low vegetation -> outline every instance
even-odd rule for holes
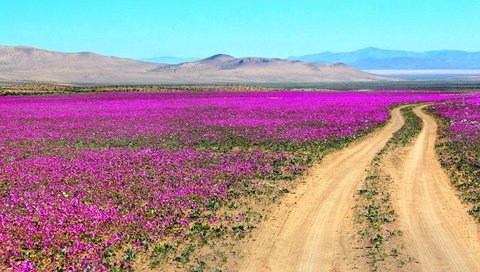
[[[272,88],[250,85],[214,85],[210,86],[204,85],[132,85],[109,86],[89,85],[59,84],[22,83],[20,84],[5,84],[5,86],[0,85],[0,96],[15,95],[29,95],[76,94],[100,92],[171,92],[188,91],[195,92],[208,90],[211,91],[253,91],[272,90]]]
[[[355,216],[359,229],[357,235],[363,245],[362,250],[368,251],[368,262],[372,271],[382,271],[387,268],[395,270],[412,261],[411,257],[403,256],[402,251],[403,245],[398,237],[403,235],[402,230],[397,228],[394,223],[397,217],[397,214],[392,206],[390,189],[391,179],[387,174],[383,172],[380,164],[382,160],[388,152],[392,152],[399,147],[404,146],[412,141],[422,128],[422,120],[412,111],[413,105],[400,109],[406,123],[398,130],[381,150],[377,154],[367,170],[367,175],[363,182],[362,188],[357,191],[357,198],[355,209]],[[392,267],[390,259],[394,259],[396,266]]]

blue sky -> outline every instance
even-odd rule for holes
[[[227,53],[238,57],[247,56],[285,57],[327,51],[349,51],[371,46],[389,49],[400,49],[421,51],[439,49],[458,49],[470,51],[480,51],[480,1],[476,0],[357,0],[306,1],[234,0],[226,1],[200,0],[171,1],[127,0],[40,1],[4,0],[1,4],[0,27],[0,45],[26,45],[65,52],[90,51],[102,54],[134,58],[161,56],[204,57],[219,53]]]

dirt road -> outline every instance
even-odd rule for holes
[[[355,266],[350,243],[351,238],[349,234],[353,225],[353,219],[348,216],[351,211],[355,190],[365,174],[365,170],[376,154],[386,143],[395,131],[402,127],[404,120],[398,108],[392,111],[392,117],[389,123],[379,131],[341,151],[333,153],[323,159],[320,164],[314,166],[306,176],[305,184],[299,187],[295,194],[289,195],[283,200],[282,205],[275,210],[273,216],[263,224],[259,228],[255,234],[255,241],[244,250],[245,257],[239,271],[342,271],[349,270]]]
[[[406,155],[398,157],[395,161],[386,162],[388,175],[392,176],[396,188],[393,197],[394,206],[399,215],[400,226],[404,233],[404,239],[406,243],[407,254],[414,257],[418,262],[417,269],[421,271],[480,271],[480,235],[478,226],[466,212],[450,183],[449,179],[439,164],[434,148],[437,128],[434,118],[422,112],[419,107],[413,111],[423,120],[424,125],[423,129],[411,147],[407,149]]]
[[[365,174],[365,170],[376,154],[386,143],[395,131],[403,125],[404,120],[398,108],[392,111],[391,121],[381,130],[354,144],[340,151],[332,153],[311,169],[305,177],[305,183],[299,186],[295,192],[286,196],[279,206],[275,207],[269,219],[259,226],[254,235],[254,240],[245,247],[242,253],[243,259],[238,271],[368,271],[368,266],[358,262],[358,251],[354,249],[351,234],[356,232],[352,216],[353,196]],[[396,156],[394,161],[385,162],[385,170],[394,180],[392,197],[404,235],[406,254],[414,258],[418,263],[411,266],[412,270],[423,271],[480,271],[480,235],[478,226],[466,213],[439,164],[435,154],[436,124],[434,119],[417,108],[415,112],[424,121],[424,128],[405,154]]]

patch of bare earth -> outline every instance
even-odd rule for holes
[[[285,195],[272,209],[267,219],[254,231],[251,239],[243,242],[240,246],[240,259],[227,264],[227,271],[372,271],[370,249],[358,237],[359,226],[355,222],[356,218],[354,212],[355,192],[363,187],[362,181],[370,175],[377,175],[381,183],[375,188],[389,196],[388,202],[379,202],[385,212],[393,211],[395,219],[388,223],[388,231],[395,230],[402,234],[392,238],[384,247],[389,255],[395,255],[393,249],[398,250],[404,258],[391,258],[372,268],[381,271],[480,271],[480,236],[479,227],[466,212],[439,163],[434,148],[437,128],[434,118],[425,114],[418,106],[413,112],[422,119],[423,127],[411,144],[388,153],[379,161],[372,173],[369,169],[376,155],[386,144],[394,132],[402,127],[404,120],[398,108],[392,111],[392,118],[384,128],[343,150],[332,153],[310,169],[303,178],[304,182],[295,189],[292,194]]]
[[[304,178],[304,183],[296,189],[294,194],[286,195],[271,214],[268,220],[261,224],[253,236],[252,242],[246,245],[241,253],[242,261],[237,268],[232,266],[232,270],[247,271],[347,271],[357,269],[363,271],[368,270],[368,266],[359,262],[357,252],[351,249],[355,246],[353,236],[356,232],[354,222],[352,206],[356,190],[365,175],[365,170],[376,154],[403,124],[403,118],[398,108],[392,111],[392,117],[390,121],[385,127],[362,140],[351,145],[346,149],[332,153],[324,158],[320,163],[312,167]]]

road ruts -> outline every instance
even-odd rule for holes
[[[283,205],[277,207],[270,219],[263,223],[254,234],[254,240],[243,252],[245,256],[238,270],[243,271],[342,271],[351,270],[353,249],[349,245],[348,228],[353,225],[353,219],[347,216],[354,202],[353,197],[355,191],[365,174],[365,170],[376,154],[387,142],[395,131],[402,127],[404,120],[398,107],[391,111],[391,120],[382,128],[376,132],[342,150],[333,153],[327,156],[310,170],[305,179],[305,183],[299,188],[295,194],[287,195]]]

